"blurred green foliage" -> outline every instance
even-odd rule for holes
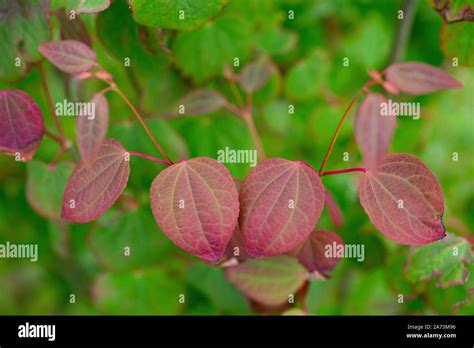
[[[249,149],[254,145],[244,124],[224,109],[202,117],[166,117],[175,112],[180,98],[197,87],[213,87],[235,102],[234,96],[223,78],[224,65],[232,66],[236,57],[239,61],[236,73],[247,63],[265,55],[270,56],[275,65],[271,80],[255,95],[255,119],[268,156],[306,161],[318,169],[343,109],[353,95],[368,79],[367,69],[382,69],[387,65],[398,24],[397,13],[402,1],[356,0],[230,0],[223,10],[198,29],[190,31],[157,30],[134,22],[125,0],[116,0],[104,13],[79,15],[89,34],[101,65],[113,74],[114,78],[144,115],[153,133],[173,159],[202,156],[217,157],[217,151],[224,148]],[[148,195],[149,186],[162,167],[139,158],[132,158],[130,182],[125,192],[134,202],[122,198],[113,209],[96,222],[84,225],[73,225],[44,219],[28,204],[26,186],[28,173],[35,185],[44,185],[38,195],[56,195],[51,179],[37,161],[50,162],[58,150],[57,144],[45,137],[32,163],[17,163],[10,157],[0,155],[0,243],[38,243],[39,262],[0,258],[0,314],[247,314],[254,313],[244,296],[226,280],[222,270],[205,264],[175,247],[161,232],[152,218]],[[345,225],[336,231],[347,244],[365,244],[365,263],[345,258],[337,266],[331,279],[311,281],[308,295],[308,311],[314,314],[473,314],[473,266],[467,283],[443,289],[436,287],[436,280],[410,282],[404,271],[409,248],[394,244],[374,229],[357,200],[357,174],[325,177],[324,181],[344,212]],[[404,99],[421,102],[421,120],[401,119],[390,151],[411,153],[420,157],[437,176],[443,188],[446,203],[445,224],[451,233],[472,236],[474,223],[474,131],[473,110],[474,72],[461,61],[459,67],[449,71],[465,85],[463,89]],[[441,17],[424,1],[419,1],[405,58],[440,66],[446,60],[440,48]],[[155,155],[155,149],[121,99],[109,92],[111,124],[108,135],[120,141],[127,149]],[[76,81],[43,62],[54,101],[87,100],[105,85],[94,80]],[[328,170],[358,166],[361,160],[352,132],[352,121],[350,117],[342,129],[327,166]],[[0,89],[17,88],[27,91],[40,106],[48,129],[54,128],[36,66],[15,83],[0,81]],[[226,164],[235,178],[244,179],[250,168],[247,164]],[[62,118],[61,123],[68,138],[74,140],[74,119]],[[60,39],[59,20],[51,19],[52,38]],[[325,210],[318,228],[334,229]],[[120,253],[125,244],[130,245],[132,254],[126,263]],[[471,60],[474,55],[471,39],[463,38]],[[124,68],[124,57],[130,58],[130,67]],[[294,114],[288,115],[288,104],[294,105]],[[52,1],[56,9],[61,9],[61,1]],[[342,161],[344,152],[349,153],[349,162]],[[350,65],[343,67],[344,57],[349,57]],[[294,11],[294,19],[288,19],[288,11]],[[75,294],[75,303],[70,303],[70,294]],[[185,295],[184,304],[179,301],[181,293]],[[451,160],[456,151],[459,161]],[[470,31],[474,24],[466,23]]]

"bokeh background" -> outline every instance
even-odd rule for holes
[[[101,65],[109,72],[145,116],[150,129],[173,159],[201,156],[217,157],[217,151],[226,147],[237,149],[254,148],[244,123],[225,110],[198,117],[173,117],[180,98],[198,87],[211,86],[234,100],[222,73],[224,65],[232,65],[234,56],[240,58],[240,67],[233,68],[237,73],[245,64],[266,55],[275,63],[271,79],[255,96],[255,120],[268,156],[306,161],[318,169],[343,109],[356,91],[369,79],[367,69],[382,70],[390,61],[398,26],[397,11],[402,8],[404,1],[352,0],[230,0],[221,12],[197,31],[182,31],[148,29],[136,24],[125,0],[113,1],[111,7],[98,14],[81,14],[72,26],[64,17],[66,2],[50,2],[52,38],[72,37],[91,44]],[[205,264],[174,246],[161,232],[153,219],[149,203],[149,185],[163,167],[139,158],[132,158],[130,180],[123,198],[105,215],[96,222],[83,225],[69,224],[43,217],[28,202],[28,185],[43,184],[44,195],[53,194],[62,179],[43,175],[42,164],[52,161],[58,145],[45,137],[32,163],[17,163],[9,156],[0,155],[0,242],[39,244],[39,262],[0,258],[0,314],[158,314],[175,315],[256,314],[243,294],[226,280],[222,270]],[[456,42],[457,35],[442,38],[443,20],[427,1],[417,1],[416,12],[403,59],[448,67],[451,74],[464,84],[463,90],[452,90],[403,100],[421,102],[421,119],[400,118],[390,152],[414,153],[427,164],[440,181],[446,200],[445,223],[449,232],[472,238],[474,222],[474,137],[473,100],[474,82],[472,37]],[[336,231],[349,244],[365,244],[365,262],[344,258],[334,270],[331,279],[312,281],[308,293],[308,311],[313,314],[474,314],[471,298],[474,286],[472,277],[464,284],[443,289],[436,286],[436,280],[411,282],[406,279],[404,269],[409,248],[397,245],[375,230],[359,203],[357,193],[358,173],[324,177],[324,183],[332,191],[344,214],[344,226],[335,230],[325,210],[317,227]],[[119,140],[129,150],[156,155],[155,149],[118,95],[108,93],[111,121],[108,136]],[[87,100],[106,85],[98,81],[76,81],[43,62],[54,100]],[[354,139],[351,115],[344,126],[328,163],[327,170],[358,166],[362,160]],[[40,106],[48,129],[54,127],[42,89],[38,68],[33,65],[24,76],[14,81],[0,81],[0,89],[18,88],[27,91]],[[251,168],[246,164],[226,164],[233,176],[243,179]],[[74,140],[74,118],[61,118],[67,137]],[[121,254],[125,243],[130,243],[135,252],[126,261]],[[472,23],[459,23],[461,35],[472,33]],[[452,50],[460,56],[459,67],[451,67]],[[124,67],[123,57],[131,57],[131,67]],[[288,104],[295,105],[295,115],[288,115]],[[178,303],[179,294],[186,294],[186,304]],[[398,294],[405,294],[404,304],[397,303]],[[349,57],[350,67],[343,67],[343,57]],[[0,33],[8,31],[6,23],[1,22]],[[294,20],[287,19],[289,9],[295,12]],[[349,162],[342,161],[344,151],[350,154]],[[452,161],[453,152],[459,153],[459,161]],[[70,294],[75,294],[75,303],[70,303]]]

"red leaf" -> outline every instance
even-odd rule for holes
[[[334,199],[331,193],[326,189],[325,192],[325,204],[332,222],[337,228],[341,227],[344,223],[343,214],[338,204]]]
[[[58,68],[67,73],[76,74],[88,71],[94,66],[96,65],[96,56],[93,50],[82,42],[73,40],[64,40],[60,41],[55,41],[43,44],[37,48],[42,55]]]
[[[112,139],[108,139],[103,142],[96,158],[90,163],[79,162],[76,166],[68,181],[63,198],[62,207],[62,218],[71,221],[79,223],[84,223],[92,221],[104,214],[115,202],[123,192],[127,184],[130,172],[130,165],[125,156],[126,151],[118,141]]]
[[[370,219],[377,229],[389,238],[401,244],[414,245],[420,245],[430,243],[445,237],[445,229],[443,225],[442,218],[444,211],[444,202],[441,188],[436,178],[425,164],[415,156],[404,154],[392,154],[387,156],[377,171],[367,171],[360,182],[359,191],[359,196],[361,203]]]
[[[388,104],[388,100],[381,94],[368,93],[366,97],[360,104],[357,109],[354,121],[355,136],[364,158],[365,165],[370,169],[375,169],[383,159],[389,148],[396,125],[395,115],[384,115],[380,112],[384,103]]]
[[[228,259],[236,258],[239,261],[243,261],[249,258],[249,256],[246,251],[243,242],[243,237],[238,225],[237,225],[234,232],[233,231],[232,237],[226,248],[225,253]]]
[[[326,276],[328,272],[332,271],[339,261],[338,257],[331,258],[326,256],[326,249],[328,245],[332,248],[334,244],[339,245],[344,245],[343,241],[339,235],[331,231],[325,230],[315,230],[299,249],[297,256],[299,261],[311,272],[316,271]]]
[[[245,91],[248,93],[253,93],[259,89],[268,82],[272,73],[272,67],[271,63],[264,57],[252,63],[246,65],[237,77],[237,80]]]
[[[109,109],[107,100],[103,94],[95,94],[91,101],[95,106],[95,117],[90,119],[88,116],[78,116],[76,124],[76,130],[77,142],[82,159],[85,163],[89,163],[95,159],[100,149],[102,143],[105,139],[107,131],[109,118]]]
[[[18,152],[20,154],[22,161],[27,161],[31,159],[36,151],[40,143],[45,131],[41,110],[30,95],[21,90],[0,90],[0,152],[5,154],[14,155]]]
[[[302,162],[294,162],[279,158],[265,160],[259,164],[251,171],[243,184],[240,194],[241,210],[239,225],[243,235],[245,246],[249,255],[256,258],[281,254],[291,250],[306,239],[313,229],[318,220],[324,206],[324,188],[317,173],[306,164]]]
[[[415,95],[431,93],[439,90],[453,88],[462,88],[462,84],[442,70],[424,63],[412,62],[404,62],[402,63],[395,63],[389,66],[386,71],[386,79],[401,91],[410,94]]]
[[[225,166],[213,159],[205,157],[200,157],[174,164],[161,172],[152,183],[150,191],[151,199],[151,205],[154,217],[163,232],[179,247],[207,261],[217,262],[224,252],[236,226],[239,210],[238,194],[233,180],[228,170]]]
[[[209,113],[219,109],[226,105],[227,101],[225,97],[220,93],[214,90],[210,89],[199,89],[191,92],[182,99],[179,104],[184,106],[184,115],[200,115]]]

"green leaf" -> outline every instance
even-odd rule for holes
[[[209,297],[216,307],[226,313],[245,314],[249,313],[247,301],[243,295],[231,284],[227,280],[222,269],[215,268],[203,263],[198,263],[189,268],[186,274],[187,281],[194,287]]]
[[[107,51],[123,64],[127,57],[130,61],[130,67],[147,77],[152,67],[155,70],[166,64],[166,59],[163,55],[159,56],[155,56],[149,53],[140,43],[140,26],[132,20],[128,6],[125,1],[115,1],[109,9],[97,15],[96,24],[96,30],[98,38]],[[120,21],[116,20],[120,17]]]
[[[200,27],[210,19],[219,13],[223,6],[227,4],[228,0],[130,0],[129,2],[132,7],[133,17],[137,22],[148,26],[168,29],[187,30],[194,30]]]
[[[297,290],[303,285],[308,276],[307,272],[303,266],[299,264],[296,259],[288,256],[278,256],[257,260],[250,260],[233,267],[227,268],[226,273],[227,277],[231,283],[235,284],[248,297],[256,301],[269,306],[275,306],[284,304],[288,300],[290,295],[294,295]]]
[[[371,68],[378,69],[381,64],[385,64],[389,54],[392,40],[392,27],[388,26],[386,20],[380,15],[371,15],[361,21],[342,44],[345,57],[349,58],[350,68],[355,61],[366,69]]]
[[[160,268],[149,268],[144,270],[118,274],[108,273],[102,275],[98,277],[93,287],[94,300],[95,304],[99,310],[112,315],[171,315],[179,313],[182,305],[179,302],[179,295],[184,291],[177,280],[168,275]]]
[[[306,312],[300,309],[296,308],[292,308],[283,312],[282,315],[287,316],[302,316],[309,315]]]
[[[273,56],[276,56],[288,53],[295,48],[298,38],[296,33],[272,26],[258,33],[257,40],[260,47],[267,53]]]
[[[61,162],[54,166],[50,166],[45,163],[35,160],[31,160],[27,165],[27,200],[34,210],[44,217],[50,219],[57,220],[61,220],[61,207],[63,195],[68,179],[74,167],[73,163],[69,162]]]
[[[197,31],[191,32],[182,32],[178,35],[174,44],[173,49],[176,55],[176,62],[179,68],[183,71],[185,75],[191,76],[197,82],[201,82],[212,77],[218,76],[223,74],[224,65],[233,65],[235,58],[239,58],[241,66],[249,54],[251,44],[249,24],[237,17],[226,16],[221,18]]]
[[[459,66],[474,66],[474,23],[465,22],[464,23],[446,24],[443,25],[441,33],[441,48],[444,54],[450,59],[457,58]]]
[[[191,157],[206,156],[218,159],[218,150],[225,150],[227,146],[230,149],[254,149],[255,147],[244,123],[238,118],[231,116],[218,115],[215,117],[189,118],[182,118],[175,121],[180,123],[179,130],[189,144],[190,154]],[[244,178],[246,174],[251,168],[248,163],[224,163],[230,171],[232,175],[240,178]],[[209,134],[213,134],[212,138]]]
[[[98,262],[108,270],[121,272],[130,270],[149,265],[158,260],[160,256],[159,250],[163,242],[163,238],[159,238],[160,232],[155,225],[152,216],[148,210],[143,208],[138,208],[119,216],[110,224],[98,226],[91,231],[91,235],[89,240],[92,251]]]
[[[0,2],[0,50],[2,57],[0,60],[0,78],[9,81],[17,80],[25,75],[30,65],[40,60],[42,57],[37,50],[38,46],[50,40],[49,0],[17,0],[15,1],[4,1]]]
[[[330,62],[326,53],[320,50],[316,50],[302,61],[299,62],[290,69],[287,75],[285,85],[285,93],[291,100],[305,100],[316,96],[323,85],[324,84],[328,74]]]
[[[149,154],[156,153],[156,149],[153,144],[147,136],[140,123],[136,121],[127,121],[119,123],[111,124],[111,128],[109,131],[109,137],[115,137],[121,140],[121,142],[126,149],[130,151],[138,151]],[[179,133],[172,128],[167,122],[161,119],[146,119],[145,121],[151,132],[172,159],[176,160],[188,158],[188,149],[186,143]]]
[[[78,3],[77,4],[73,10],[75,10],[77,14],[84,13],[95,13],[100,12],[106,9],[110,6],[110,0],[72,0]]]
[[[137,151],[157,157],[161,157],[156,148],[147,136],[140,123],[135,120],[130,121],[112,123],[108,132],[108,136],[120,139],[124,147],[129,151]],[[144,119],[151,132],[163,148],[173,161],[177,161],[181,159],[189,158],[188,146],[183,137],[164,120],[156,118],[154,119]],[[150,184],[159,171],[163,169],[161,165],[138,157],[132,156],[131,160],[133,169],[133,173],[130,177],[130,182],[134,187],[138,187],[148,192]]]
[[[291,104],[283,100],[274,100],[265,106],[263,110],[263,117],[266,123],[270,129],[278,133],[282,133],[289,128],[292,115],[289,112],[289,105]]]
[[[416,282],[423,280],[428,280],[438,275],[437,287],[445,288],[451,286],[465,283],[469,274],[466,264],[472,264],[474,260],[471,250],[471,246],[466,239],[455,235],[448,234],[445,238],[437,242],[419,247],[413,249],[409,257],[405,266],[405,273],[409,281]]]

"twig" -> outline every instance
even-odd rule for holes
[[[398,26],[393,44],[393,48],[391,53],[390,62],[395,62],[403,60],[405,53],[406,45],[409,37],[415,14],[416,10],[417,2],[416,0],[404,0],[402,9],[403,13],[403,18]]]
[[[42,63],[41,62],[38,66],[40,73],[42,87],[47,100],[48,105],[54,122],[60,137],[61,141],[61,146],[64,147],[64,134],[58,117],[56,114],[52,98],[47,82],[45,74]]]

